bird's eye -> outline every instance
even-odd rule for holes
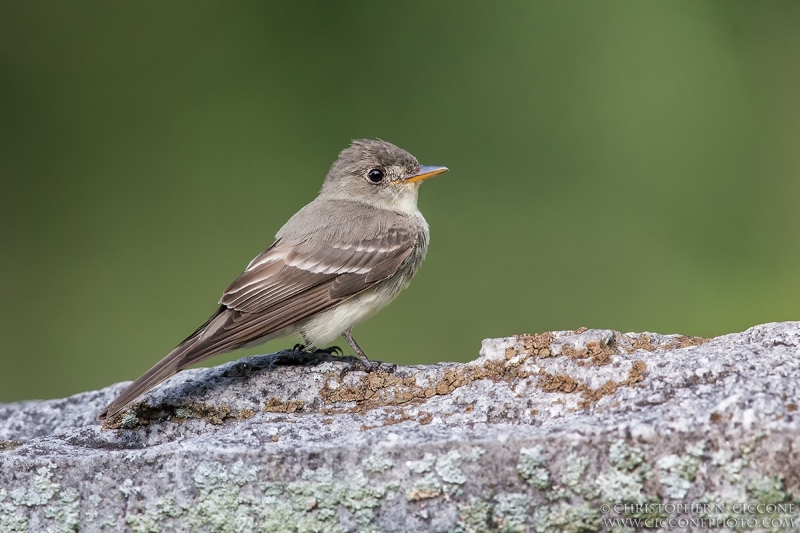
[[[382,170],[378,169],[372,169],[367,173],[367,178],[371,183],[376,184],[382,182],[384,178],[384,174]]]

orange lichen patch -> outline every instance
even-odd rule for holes
[[[362,425],[360,429],[363,431],[379,427],[393,425],[414,419],[414,417],[410,415],[401,408],[394,411],[388,410],[389,416],[379,424],[373,425]]]
[[[23,443],[18,441],[10,440],[0,440],[0,452],[3,452],[12,450],[23,445]]]
[[[608,345],[595,340],[586,343],[586,348],[578,350],[568,344],[561,347],[560,354],[575,360],[578,365],[583,366],[590,365],[599,366],[606,365],[612,362],[612,355],[616,354],[616,348],[612,345]]]
[[[473,380],[465,372],[452,369],[448,369],[443,376],[433,387],[436,393],[440,395],[444,395],[449,393]]]
[[[688,347],[699,346],[708,342],[712,339],[702,337],[692,336],[687,336],[679,335],[671,342],[664,346],[664,350],[680,349]]]
[[[230,418],[238,418],[238,413],[233,413],[230,407],[223,405],[218,407],[205,404],[195,404],[191,406],[195,418],[203,419],[213,424],[218,425],[222,424],[225,419]]]
[[[356,384],[345,384],[341,376],[332,372],[325,375],[325,381],[319,393],[324,402],[328,404],[347,402],[356,405],[343,410],[323,410],[327,414],[350,412],[362,413],[375,408],[402,405],[416,405],[422,403],[435,396],[449,394],[473,381],[481,379],[490,379],[496,382],[528,377],[528,373],[520,367],[524,361],[490,360],[478,365],[462,365],[455,368],[447,368],[435,383],[424,386],[418,385],[414,375],[402,377],[380,370],[363,375]]]
[[[354,385],[345,385],[339,375],[334,373],[326,373],[326,380],[319,394],[326,403],[351,402],[366,402],[374,399],[376,405],[383,405],[395,403],[405,403],[413,399],[416,395],[410,393],[420,388],[416,386],[416,379],[413,375],[405,378],[398,377],[382,370],[368,373],[361,377],[360,384]],[[336,380],[336,387],[330,387],[331,380]],[[395,392],[401,393],[396,396]]]
[[[650,335],[646,334],[643,334],[639,336],[632,339],[626,336],[624,337],[631,343],[632,347],[627,349],[628,353],[631,353],[637,350],[643,350],[651,352],[659,348],[656,344],[653,344]]]
[[[507,361],[487,360],[480,366],[475,366],[469,367],[471,371],[470,381],[480,379],[489,379],[495,382],[512,380],[518,378],[525,378],[529,376],[528,372],[520,367],[525,362],[527,358],[514,362]]]
[[[633,362],[626,379],[621,381],[608,380],[595,390],[566,374],[560,374],[554,375],[543,371],[536,386],[545,392],[552,393],[569,393],[578,392],[582,393],[583,399],[577,405],[584,410],[605,396],[613,395],[621,386],[631,386],[645,379],[643,375],[646,370],[646,364],[639,359]]]
[[[559,392],[570,393],[575,391],[578,386],[578,381],[568,375],[564,374],[552,375],[554,374],[545,373],[539,378],[538,387],[545,392]]]
[[[418,423],[422,425],[427,425],[431,423],[433,419],[433,415],[431,413],[423,412],[425,411],[420,411],[420,412],[417,419]]]
[[[282,400],[271,396],[266,402],[262,410],[263,412],[284,413],[293,413],[304,410],[304,402],[301,400]]]
[[[586,409],[594,402],[598,401],[604,396],[613,394],[617,391],[618,385],[614,380],[609,380],[596,389],[592,389],[586,388],[583,392],[584,401],[579,402],[579,407]]]
[[[641,381],[644,379],[643,375],[647,367],[645,362],[641,360],[637,360],[632,363],[627,380],[620,384],[625,385],[632,385]]]
[[[325,404],[350,403],[346,408],[328,408],[321,410],[323,414],[357,413],[363,414],[372,409],[399,406],[412,407],[423,403],[437,395],[446,395],[476,380],[487,379],[496,382],[508,382],[529,377],[531,373],[522,367],[530,357],[547,358],[553,356],[549,345],[556,339],[553,333],[517,336],[514,346],[507,348],[503,359],[484,360],[481,364],[469,364],[446,369],[435,382],[425,386],[418,386],[415,375],[403,377],[379,370],[361,376],[358,382],[345,384],[341,374],[328,373],[319,394]],[[583,393],[586,405],[612,394],[621,386],[630,386],[642,380],[646,367],[644,361],[635,361],[626,380],[618,382],[608,381],[595,390],[567,374],[550,374],[540,369],[537,386],[545,392]],[[580,365],[608,365],[616,351],[616,342],[606,344],[599,341],[589,341],[584,349],[577,350],[567,345],[562,348],[562,355],[570,358]],[[409,415],[397,415],[387,419],[386,424],[398,423],[410,419]],[[649,342],[649,336],[643,336],[638,345]],[[427,424],[428,417],[420,414],[420,421]],[[585,332],[586,328],[579,328],[575,334]],[[466,406],[465,412],[472,412],[472,406]],[[700,341],[688,339],[684,343]]]
[[[524,334],[516,336],[516,342],[514,346],[506,349],[505,355],[506,359],[510,359],[515,356],[521,354],[525,354],[543,358],[551,357],[550,345],[555,339],[555,335],[550,332],[539,334]]]
[[[437,487],[432,487],[430,488],[412,488],[406,495],[407,501],[411,502],[420,500],[433,498],[439,496],[441,493],[441,489]]]
[[[238,414],[237,419],[240,421],[251,418],[255,415],[255,411],[251,409],[241,409]]]
[[[632,346],[627,348],[627,353],[632,353],[637,350],[642,350],[652,352],[661,349],[666,351],[702,345],[712,340],[702,337],[678,335],[665,344],[657,344],[649,334],[643,334],[634,338],[619,334],[629,341]]]

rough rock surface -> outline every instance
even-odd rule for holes
[[[469,363],[408,367],[384,365],[376,372],[351,371],[348,361],[293,361],[289,353],[252,357],[213,368],[184,371],[147,395],[134,411],[102,428],[94,418],[125,384],[61,399],[0,405],[0,531],[223,531],[632,531],[647,526],[677,530],[732,529],[799,530],[800,447],[800,322],[763,325],[714,339],[583,330],[485,340],[479,358]],[[643,521],[613,524],[615,518]]]

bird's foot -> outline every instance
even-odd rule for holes
[[[368,373],[373,372],[379,369],[381,365],[381,361],[371,361],[366,355],[356,342],[352,335],[350,330],[346,330],[341,335],[346,339],[353,349],[356,354],[358,359],[354,361],[351,366],[351,370],[361,370]]]
[[[298,343],[297,342],[292,349],[292,353],[293,355],[297,355],[306,354],[307,352],[306,347],[304,344]]]
[[[332,356],[340,356],[344,355],[343,350],[338,346],[332,346],[322,349],[315,349],[315,353],[322,354],[326,354]]]
[[[382,362],[378,361],[372,361],[365,357],[359,357],[353,361],[351,365],[350,370],[360,370],[369,373],[374,372],[380,369]]]
[[[343,350],[338,346],[333,346],[326,348],[317,348],[314,346],[309,346],[298,343],[293,346],[292,353],[296,355],[313,355],[322,354],[332,356],[343,355]]]

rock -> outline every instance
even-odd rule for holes
[[[327,358],[298,362],[287,352],[243,359],[216,367],[184,371],[148,394],[135,410],[101,427],[94,417],[126,384],[61,399],[0,405],[0,531],[266,531],[604,531],[661,527],[751,529],[755,528],[799,530],[800,479],[798,388],[800,384],[800,321],[764,325],[713,339],[586,329],[485,340],[478,360],[411,367],[384,365],[376,372],[350,371],[350,362]],[[611,523],[618,518],[643,522]]]

